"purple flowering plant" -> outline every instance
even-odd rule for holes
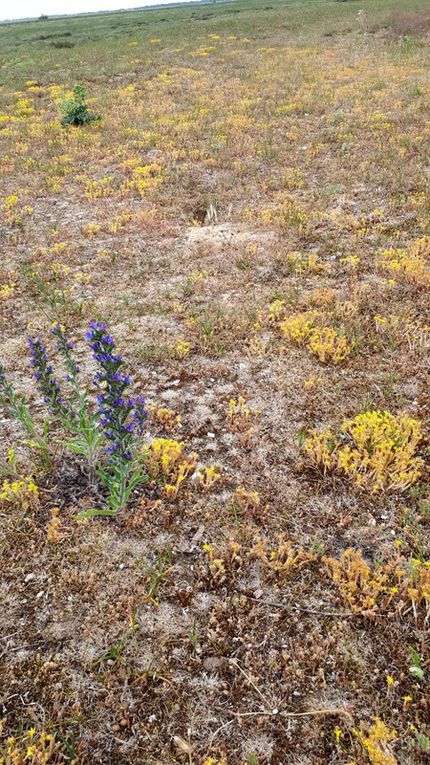
[[[30,355],[37,386],[50,413],[51,422],[62,427],[68,436],[59,442],[74,453],[86,458],[90,485],[94,488],[98,478],[107,493],[106,507],[83,512],[79,517],[88,517],[94,515],[114,515],[126,505],[134,489],[148,479],[139,456],[147,413],[143,397],[131,397],[127,394],[133,380],[123,371],[124,362],[122,356],[117,354],[115,343],[105,323],[92,321],[86,335],[97,369],[94,379],[97,400],[93,403],[79,381],[80,370],[73,351],[73,344],[68,337],[64,327],[58,323],[54,324],[51,332],[56,342],[56,348],[63,362],[68,390],[66,395],[57,380],[45,345],[40,337],[29,339]],[[6,382],[3,368],[0,364],[0,404],[7,398],[11,414],[21,420],[28,430],[36,428],[25,400],[20,399]]]
[[[79,367],[73,355],[73,343],[69,340],[63,325],[56,323],[52,326],[51,333],[55,339],[56,348],[63,361],[66,372],[66,378],[70,391],[67,405],[64,400],[59,386],[53,374],[53,367],[48,363],[46,352],[38,360],[32,352],[32,362],[35,376],[41,391],[54,419],[59,421],[69,435],[61,443],[74,453],[84,457],[87,461],[90,486],[94,487],[96,483],[98,462],[103,439],[103,435],[100,429],[97,416],[90,403],[86,391],[81,390],[79,386]],[[30,350],[36,341],[30,339]]]
[[[127,397],[126,392],[132,383],[131,378],[122,371],[124,363],[122,356],[117,354],[115,342],[109,333],[106,324],[102,322],[92,322],[86,336],[98,367],[94,382],[97,389],[97,418],[106,443],[105,450],[108,456],[107,462],[100,464],[98,472],[103,485],[109,490],[108,507],[104,514],[114,514],[125,506],[134,488],[149,479],[142,469],[139,453],[147,414],[144,398],[140,397]]]

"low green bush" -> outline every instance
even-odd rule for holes
[[[63,117],[61,121],[62,126],[66,127],[70,125],[77,126],[87,125],[102,118],[97,114],[90,110],[86,101],[86,92],[84,86],[78,85],[73,90],[73,97],[65,101],[62,108],[63,113]]]

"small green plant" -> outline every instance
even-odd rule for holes
[[[51,46],[57,49],[62,49],[66,48],[69,49],[74,47],[75,45],[76,44],[71,41],[67,40],[53,40],[55,41],[51,42]]]
[[[420,681],[424,681],[425,677],[424,671],[421,665],[421,657],[414,648],[410,646],[411,659],[412,663],[410,667],[409,666],[409,671],[412,676]]]
[[[188,636],[189,640],[197,654],[201,652],[200,644],[200,640],[197,623],[196,619],[193,619],[192,628]]]
[[[21,270],[23,280],[30,294],[34,301],[41,305],[41,309],[49,319],[54,318],[61,320],[64,315],[71,314],[80,316],[83,312],[84,302],[75,300],[70,294],[70,290],[63,285],[58,287],[50,285],[44,277],[34,269],[24,266]]]
[[[30,438],[23,443],[28,446],[37,450],[39,460],[43,469],[49,468],[51,464],[48,445],[49,441],[49,426],[47,420],[43,420],[42,426],[38,429],[30,411],[27,402],[26,397],[15,392],[12,385],[6,379],[4,369],[0,361],[0,406],[3,406],[10,416],[21,423]],[[9,450],[6,462],[3,466],[0,466],[0,473],[12,475],[17,474],[16,465],[15,454],[14,450]]]
[[[64,101],[62,108],[63,116],[61,120],[61,124],[64,128],[70,125],[75,126],[79,126],[86,125],[101,119],[100,115],[96,114],[90,110],[86,101],[86,93],[85,88],[81,85],[77,85],[73,90],[73,97]]]
[[[160,585],[172,569],[173,559],[173,550],[171,545],[167,545],[165,549],[157,552],[154,565],[149,565],[146,570],[147,588],[147,596],[150,601],[157,603],[156,599]]]
[[[427,754],[430,754],[430,738],[424,734],[416,730],[414,732],[417,743],[421,751]]]

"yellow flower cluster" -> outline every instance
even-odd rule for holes
[[[416,482],[422,473],[423,461],[417,454],[422,438],[420,423],[412,418],[402,415],[395,416],[386,411],[370,411],[358,415],[353,419],[344,421],[338,433],[334,433],[330,427],[324,429],[311,431],[305,442],[304,449],[310,460],[315,467],[339,473],[353,480],[357,487],[374,493],[382,491],[403,490]]]
[[[11,196],[6,197],[3,204],[3,209],[5,212],[9,212],[16,208],[18,204],[19,201],[18,196],[14,195],[9,195]]]
[[[178,424],[179,426],[181,420],[180,415],[178,415],[172,410],[166,407],[159,407],[153,404],[149,404],[148,407],[152,420],[160,426],[164,428],[170,429],[174,429]]]
[[[10,297],[14,294],[15,288],[13,285],[9,284],[0,284],[0,299],[6,299]]]
[[[4,743],[0,745],[0,765],[56,765],[64,761],[61,753],[59,744],[56,742],[54,736],[43,731],[39,733],[33,728],[30,729],[20,737],[11,736],[6,739]]]
[[[16,506],[18,505],[25,510],[32,506],[38,498],[38,487],[31,478],[24,478],[22,481],[16,481],[4,480],[0,492],[0,504],[3,503]]]
[[[233,399],[230,400],[226,413],[226,417],[229,429],[235,432],[239,432],[245,430],[249,427],[250,421],[253,413],[247,403],[245,398],[243,396],[239,396],[237,400]]]
[[[173,439],[155,438],[148,446],[143,446],[142,453],[144,465],[151,479],[160,481],[163,485],[164,493],[166,497],[172,500],[176,498],[181,487],[187,478],[193,473],[193,477],[204,491],[208,491],[222,477],[218,467],[214,466],[198,466],[198,456],[195,452],[188,455],[184,452],[184,442],[179,442]]]
[[[429,265],[430,249],[430,237],[426,236],[412,243],[408,249],[389,249],[378,253],[378,263],[381,269],[389,274],[400,278],[410,283],[425,286],[430,286],[430,269]]]
[[[274,322],[278,322],[285,314],[285,304],[286,306],[285,300],[280,299],[276,299],[270,304],[269,309],[268,317],[269,321]]]
[[[315,554],[307,551],[301,548],[294,547],[291,541],[280,538],[277,547],[270,548],[267,540],[259,539],[252,548],[250,553],[251,557],[259,560],[275,575],[289,576],[294,570],[299,570],[304,566],[315,560]]]
[[[369,729],[367,733],[363,730],[353,730],[366,754],[371,765],[397,765],[397,759],[391,752],[389,745],[397,736],[396,731],[389,729],[381,719],[375,718],[374,724]]]
[[[131,221],[133,216],[131,212],[127,211],[118,214],[111,220],[107,221],[107,228],[110,234],[114,234],[118,233],[127,223]]]
[[[183,359],[190,354],[190,343],[182,339],[178,339],[175,344],[170,346],[170,350],[173,356],[178,359]]]
[[[360,257],[355,255],[352,255],[341,258],[340,258],[339,262],[343,265],[349,266],[354,269],[358,267],[360,263]]]
[[[85,195],[88,200],[109,196],[113,193],[113,188],[112,184],[113,178],[109,176],[100,179],[100,181],[84,178],[84,191]]]
[[[280,220],[280,224],[283,229],[289,230],[295,228],[302,232],[305,223],[308,221],[309,216],[293,196],[285,196],[282,201],[279,211]]]
[[[409,560],[395,556],[386,562],[373,567],[363,560],[362,552],[347,548],[338,559],[325,556],[322,560],[330,577],[336,586],[346,607],[355,612],[373,611],[380,609],[394,608],[400,612],[411,603],[414,619],[418,618],[420,612],[428,618],[430,607],[430,561]]]
[[[198,455],[193,453],[188,456],[184,453],[184,442],[179,442],[173,439],[155,438],[150,445],[143,447],[143,461],[151,479],[157,479],[163,482],[165,495],[170,499],[176,499],[179,490],[186,479],[196,468]]]
[[[123,182],[120,189],[121,193],[124,194],[137,191],[141,197],[145,197],[149,191],[153,190],[163,182],[163,168],[157,163],[141,166],[139,165],[133,168],[131,177]]]
[[[323,363],[339,364],[346,360],[352,351],[352,347],[348,342],[345,336],[336,329],[326,326],[319,326],[315,323],[322,320],[322,315],[317,311],[304,311],[287,317],[280,325],[280,329],[289,341],[297,345],[303,345]]]
[[[306,345],[310,339],[311,335],[314,330],[315,322],[320,318],[321,314],[316,311],[306,311],[291,315],[284,320],[280,325],[280,329],[284,334],[288,340],[298,345]]]
[[[305,184],[303,173],[299,168],[289,167],[285,171],[282,178],[282,186],[288,191],[293,191],[302,188]]]
[[[345,604],[353,611],[364,611],[372,609],[377,605],[378,598],[383,595],[394,595],[397,590],[392,591],[389,586],[389,579],[393,569],[382,565],[374,572],[367,563],[363,560],[361,550],[355,551],[349,548],[342,553],[339,559],[324,557],[323,561],[326,565],[332,579],[337,586]]]
[[[223,584],[226,580],[228,575],[233,576],[236,571],[242,566],[241,547],[236,541],[230,540],[225,548],[221,551],[215,550],[211,544],[204,544],[202,548],[207,556],[207,561],[212,580],[217,584]]]
[[[324,327],[314,329],[306,346],[310,352],[318,358],[321,363],[328,363],[339,364],[346,360],[352,351],[352,347],[348,342],[343,334],[332,328],[328,327]]]
[[[175,470],[179,462],[184,456],[184,442],[179,442],[173,439],[155,438],[148,446],[143,446],[143,457],[145,465],[151,478],[156,479],[160,478],[164,480],[169,478]]]
[[[408,598],[411,600],[413,609],[415,616],[417,615],[417,607],[424,606],[428,611],[430,604],[430,561],[421,561],[413,558],[407,570],[398,569],[396,573],[398,577],[404,577],[403,584],[406,590]]]
[[[210,465],[200,468],[196,473],[196,477],[200,484],[201,488],[205,491],[209,491],[215,483],[221,479],[221,475],[220,471],[218,467],[214,465]]]
[[[293,252],[286,255],[285,260],[288,267],[292,272],[299,274],[318,274],[328,270],[328,265],[321,261],[317,253],[313,252],[313,253],[304,254],[299,252]]]

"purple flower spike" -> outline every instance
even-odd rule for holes
[[[130,376],[123,374],[121,370],[124,362],[121,356],[115,353],[115,342],[108,332],[107,325],[103,322],[92,321],[86,337],[93,352],[93,357],[101,369],[95,374],[94,383],[99,392],[97,396],[98,412],[105,437],[109,443],[106,450],[111,456],[112,460],[131,460],[133,452],[132,446],[136,437],[142,434],[147,413],[145,409],[143,398],[127,398],[124,394],[126,390],[132,383]]]
[[[72,354],[73,344],[68,338],[62,325],[56,322],[51,330],[52,334],[57,340],[56,345],[57,349],[63,357],[67,371],[66,379],[73,384],[79,372],[79,368]]]
[[[58,416],[66,416],[70,413],[65,405],[62,397],[60,389],[53,374],[52,366],[49,364],[46,351],[46,347],[44,346],[40,337],[36,338],[29,337],[28,343],[31,357],[31,361],[34,371],[34,375],[44,399],[53,413]]]

